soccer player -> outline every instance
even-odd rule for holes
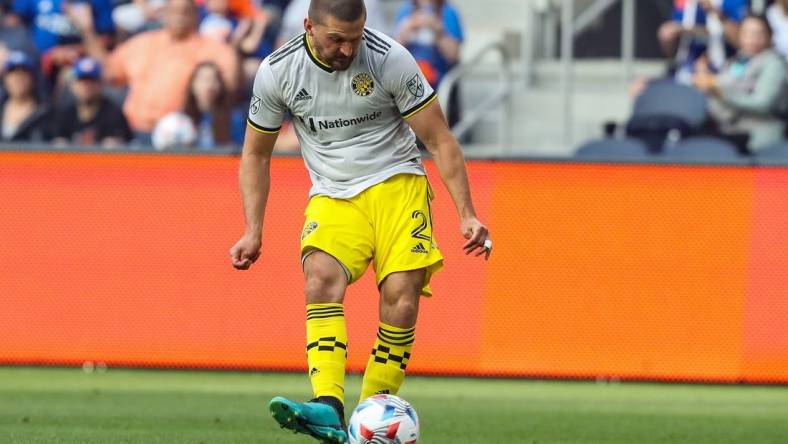
[[[291,113],[312,183],[301,239],[302,267],[305,275],[307,359],[314,400],[301,404],[278,396],[270,402],[271,413],[281,426],[326,442],[343,443],[347,438],[344,421],[344,384],[347,344],[343,304],[346,287],[360,278],[372,260],[380,295],[380,322],[376,341],[363,378],[361,399],[380,393],[397,394],[412,352],[420,295],[430,295],[429,278],[442,267],[442,257],[434,239],[430,203],[433,196],[416,144],[416,135],[430,151],[459,214],[461,234],[467,239],[464,252],[489,259],[492,247],[487,228],[476,217],[461,149],[449,130],[435,94],[406,49],[377,30],[366,29],[364,0],[312,0],[304,26],[306,31],[263,60],[254,83],[240,168],[240,183],[246,222],[245,233],[230,251],[232,266],[245,271],[260,257],[264,211],[269,190],[271,153],[286,111]]]

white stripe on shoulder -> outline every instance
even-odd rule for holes
[[[279,48],[271,53],[268,58],[273,59],[282,55],[295,46],[303,42],[303,33],[291,39]]]

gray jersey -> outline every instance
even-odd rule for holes
[[[407,49],[380,32],[365,28],[358,54],[346,71],[336,71],[325,65],[317,58],[305,34],[293,39],[263,61],[256,75],[248,118],[249,124],[258,131],[274,133],[280,130],[285,114],[289,111],[301,146],[302,154],[313,184],[310,195],[322,194],[337,198],[348,198],[399,173],[425,174],[413,132],[404,120],[424,108],[435,99],[435,94]]]

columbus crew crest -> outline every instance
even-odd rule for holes
[[[366,73],[359,73],[354,76],[352,80],[352,88],[354,93],[358,95],[363,97],[368,96],[374,91],[374,82],[370,75]]]
[[[302,232],[301,236],[301,240],[303,240],[308,236],[315,230],[318,228],[318,223],[313,221],[305,225]]]

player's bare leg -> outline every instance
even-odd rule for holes
[[[317,250],[309,254],[304,261],[305,288],[306,304],[312,304],[335,303],[343,303],[346,287],[347,289],[347,276],[341,264],[332,256],[322,251]]]
[[[426,273],[425,269],[393,273],[386,278],[381,284],[380,293],[380,321],[392,326],[402,328],[411,328],[415,326],[418,313],[420,299]]]
[[[380,287],[380,323],[376,340],[364,376],[362,385],[361,400],[373,395],[382,393],[393,394],[397,393],[404,379],[406,369],[415,337],[415,327],[418,314],[419,304],[426,273],[425,269],[407,271],[394,273],[385,278]]]
[[[346,439],[344,412],[344,388],[345,364],[347,356],[347,336],[342,302],[343,302],[348,279],[344,269],[334,257],[322,251],[315,251],[308,255],[304,261],[305,289],[307,308],[307,350],[310,379],[313,387],[314,399],[303,404],[280,397],[274,398],[270,404],[271,413],[280,425],[296,432],[308,434],[325,442],[336,443],[344,443]]]

